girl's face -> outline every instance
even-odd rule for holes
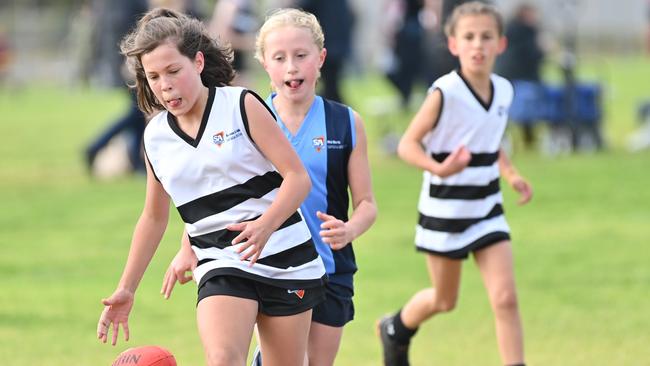
[[[160,45],[150,52],[142,55],[141,60],[149,86],[158,100],[169,112],[178,117],[190,112],[196,104],[202,88],[200,74],[203,69],[204,63],[203,53],[198,52],[193,60],[181,54],[173,42],[165,42]]]
[[[320,50],[315,43],[309,30],[301,27],[291,26],[285,26],[269,31],[264,40],[263,66],[270,78],[273,86],[279,96],[296,101],[302,101],[311,98],[315,93],[315,88],[321,67],[325,59],[326,53],[325,49]]]
[[[459,57],[461,68],[466,74],[481,75],[489,75],[492,71],[496,57],[505,50],[506,44],[506,38],[499,36],[497,23],[493,16],[480,14],[482,15],[467,15],[460,17],[456,25],[454,35],[449,38],[449,49],[452,54]]]

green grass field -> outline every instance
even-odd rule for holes
[[[195,323],[195,285],[178,286],[169,301],[158,295],[163,274],[178,245],[181,229],[177,214],[172,214],[167,234],[140,286],[131,320],[131,340],[113,347],[99,343],[94,331],[101,308],[100,299],[112,292],[122,270],[132,230],[144,200],[144,177],[126,177],[107,182],[92,181],[86,174],[80,157],[84,145],[106,122],[121,113],[127,99],[117,91],[30,88],[0,91],[0,134],[6,138],[0,146],[0,250],[0,364],[13,366],[54,365],[109,365],[117,354],[129,346],[156,344],[172,350],[181,366],[204,364]],[[626,136],[633,130],[636,103],[649,96],[647,60],[639,59],[605,60],[583,72],[607,82],[605,101],[605,130],[609,148],[604,152],[555,157],[515,149],[513,161],[534,186],[536,196],[529,206],[516,207],[514,194],[505,188],[507,216],[513,233],[517,280],[525,330],[528,365],[634,365],[647,363],[650,358],[650,251],[650,151],[630,155],[623,147]],[[360,269],[356,277],[356,319],[346,329],[337,365],[380,365],[380,348],[374,333],[374,321],[384,313],[395,311],[417,290],[428,285],[423,256],[415,252],[412,243],[421,173],[380,150],[378,142],[387,125],[399,133],[408,122],[409,115],[374,113],[368,100],[389,95],[386,84],[377,77],[347,81],[349,102],[364,115],[371,142],[371,163],[380,216],[372,229],[354,244]],[[413,342],[412,365],[500,365],[491,314],[478,272],[471,260],[466,262],[458,307],[453,313],[434,318],[423,326]],[[510,130],[517,148],[517,130]]]

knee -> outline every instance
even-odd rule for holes
[[[457,303],[456,298],[452,298],[454,299],[446,299],[436,300],[433,306],[433,310],[435,313],[439,313],[450,312],[455,309]]]
[[[450,312],[455,309],[457,302],[457,294],[450,294],[444,295],[436,293],[433,298],[432,305],[432,313],[439,313]]]
[[[496,295],[495,293],[492,304],[495,313],[500,314],[508,314],[517,311],[518,307],[518,302],[516,292],[513,290],[506,290],[498,292]]]
[[[243,359],[235,352],[229,351],[226,349],[213,349],[211,350],[206,350],[206,364],[209,366],[221,366],[236,365],[240,365],[245,363],[245,359]]]

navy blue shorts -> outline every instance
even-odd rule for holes
[[[306,289],[295,289],[291,290],[284,288],[273,286],[246,278],[235,276],[222,275],[209,278],[198,290],[198,297],[197,304],[203,299],[210,296],[223,295],[249,299],[257,301],[260,313],[270,316],[286,316],[298,314],[313,308],[325,298],[325,291],[324,286],[320,286]]]
[[[354,305],[352,299],[354,291],[347,287],[328,282],[325,286],[325,300],[313,308],[312,317],[311,321],[334,327],[342,327],[354,318]]]

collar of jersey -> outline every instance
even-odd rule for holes
[[[206,128],[214,100],[216,88],[209,88],[209,93],[208,98],[199,129],[195,138],[192,137],[187,134],[178,126],[178,122],[175,116],[171,113],[167,112],[167,120],[170,127],[174,133],[178,135],[182,139],[190,145],[196,148],[201,140],[203,134]]]

